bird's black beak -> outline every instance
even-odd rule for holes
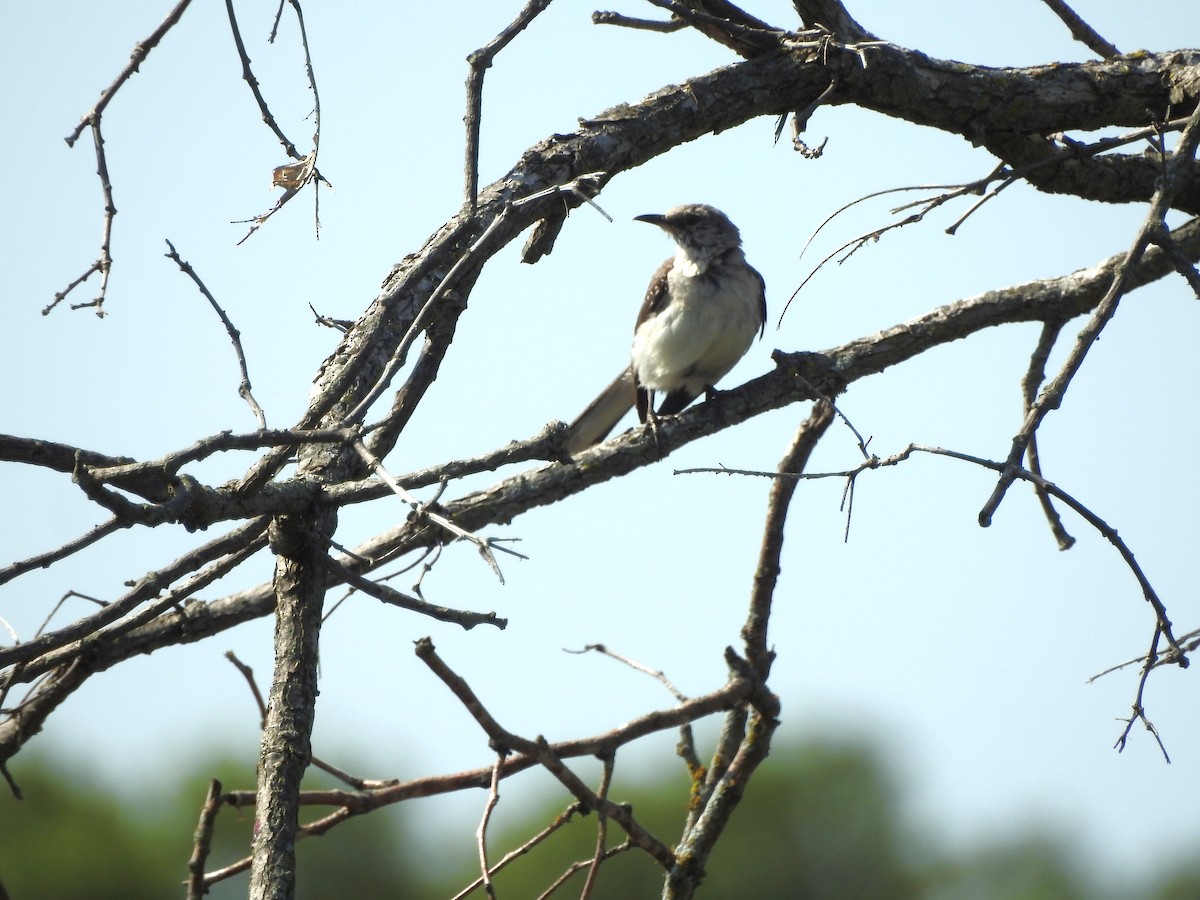
[[[665,216],[661,214],[645,214],[634,217],[634,220],[656,225],[660,227],[667,227],[667,221]]]

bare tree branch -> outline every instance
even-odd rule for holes
[[[472,211],[476,208],[478,197],[478,168],[483,84],[486,71],[492,65],[497,54],[502,50],[542,12],[548,7],[551,0],[527,0],[526,4],[514,20],[486,44],[468,56],[469,74],[467,80],[467,99],[465,121],[466,128],[465,201]]]
[[[260,430],[265,430],[267,426],[265,414],[253,396],[246,359],[240,338],[240,333],[190,264],[181,259],[171,241],[166,240],[169,251],[166,256],[177,264],[182,272],[192,280],[220,318],[230,338],[238,363],[241,379],[238,390],[239,395],[247,402],[258,423]]]
[[[747,619],[741,630],[746,656],[744,665],[754,685],[748,718],[738,709],[726,716],[725,728],[697,804],[698,814],[690,818],[676,850],[677,865],[670,871],[663,898],[691,898],[702,880],[707,859],[743,796],[749,778],[770,752],[771,738],[778,724],[779,700],[765,685],[775,656],[767,641],[769,617],[780,567],[784,526],[798,480],[780,477],[772,485],[764,526],[764,534],[753,582]],[[820,400],[799,427],[778,469],[782,473],[801,473],[816,445],[834,419],[832,404]],[[733,669],[739,669],[731,651],[726,653]],[[724,755],[736,741],[736,753]]]
[[[490,714],[464,680],[450,669],[435,652],[432,642],[427,637],[417,642],[416,655],[446,684],[486,733],[493,748],[500,752],[514,750],[535,760],[559,780],[567,790],[588,808],[604,814],[618,823],[627,833],[631,841],[644,850],[662,865],[668,868],[675,864],[675,856],[669,848],[637,822],[628,810],[598,795],[586,786],[579,777],[562,762],[562,757],[542,738],[528,740],[504,729]]]
[[[1023,412],[1026,416],[1036,399],[1037,392],[1045,376],[1045,364],[1061,331],[1064,323],[1047,321],[1043,326],[1037,346],[1031,356],[1028,369],[1022,383]],[[1035,493],[1060,550],[1070,549],[1076,541],[1066,530],[1047,492],[1043,487],[1035,485]],[[1027,452],[1030,472],[1039,477],[1043,476],[1035,433],[1030,441]]]
[[[287,154],[298,162],[276,167],[273,172],[272,184],[285,190],[270,210],[249,220],[251,227],[247,233],[238,243],[243,243],[288,202],[310,183],[314,184],[314,221],[315,235],[319,238],[320,229],[319,206],[319,183],[329,184],[317,167],[321,127],[321,107],[302,9],[298,0],[286,0],[295,13],[305,60],[305,70],[314,105],[314,129],[312,149],[303,156],[280,129],[259,88],[258,80],[253,75],[231,0],[226,0],[226,8],[231,30],[242,66],[242,75],[258,104],[263,120],[279,140]],[[270,37],[270,42],[274,42],[283,8],[282,1]]]
[[[216,816],[219,811],[222,788],[221,782],[215,778],[211,780],[206,800],[202,807],[198,824],[194,834],[194,851],[188,863],[187,900],[201,900],[207,892],[204,882],[204,867],[211,848]]]
[[[993,492],[979,514],[980,525],[987,526],[1015,477],[1015,472],[1036,430],[1049,412],[1058,408],[1071,381],[1082,365],[1087,353],[1115,312],[1120,299],[1128,289],[1127,279],[1131,266],[1136,264],[1150,244],[1152,235],[1166,232],[1165,216],[1172,204],[1172,198],[1186,178],[1185,169],[1193,164],[1197,145],[1200,141],[1200,106],[1196,107],[1181,137],[1179,144],[1166,167],[1160,188],[1156,192],[1145,220],[1131,248],[1114,272],[1111,286],[1076,339],[1069,356],[1058,373],[1044,389],[1032,405],[1020,430],[1014,438],[1006,469]]]
[[[1119,50],[1115,46],[1104,39],[1089,25],[1063,0],[1043,0],[1046,4],[1063,22],[1070,30],[1074,38],[1084,44],[1095,53],[1103,58],[1110,58],[1121,55]]]
[[[101,277],[99,292],[92,301],[73,305],[72,309],[95,308],[97,316],[103,317],[109,276],[112,264],[111,250],[113,221],[117,211],[114,200],[101,131],[101,121],[104,111],[120,89],[138,70],[148,55],[179,20],[192,0],[180,0],[155,30],[144,40],[135,44],[128,63],[113,82],[101,92],[100,99],[65,139],[68,147],[73,147],[85,129],[91,128],[97,161],[97,171],[104,200],[104,214],[99,258],[79,277],[55,295],[53,301],[41,311],[45,316],[77,287],[83,283],[94,273],[99,272]]]
[[[318,509],[306,515],[275,517],[270,526],[270,544],[276,558],[274,586],[276,601],[275,616],[274,669],[259,764],[255,831],[249,893],[251,900],[293,897],[295,880],[295,842],[297,838],[300,783],[311,758],[311,734],[315,716],[319,642],[325,587],[323,576],[324,545],[335,529],[336,512]]]

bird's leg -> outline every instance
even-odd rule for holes
[[[649,430],[653,438],[656,450],[660,458],[665,455],[661,445],[659,433],[659,423],[658,416],[651,406],[647,411],[644,427]]]
[[[635,406],[639,419],[642,423],[644,429],[648,429],[653,436],[655,445],[660,457],[663,455],[659,437],[657,415],[654,410],[655,390],[638,385],[636,389],[636,399]]]

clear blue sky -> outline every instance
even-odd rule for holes
[[[460,206],[464,58],[506,24],[520,3],[474,2],[306,8],[323,114],[320,166],[337,190],[321,194],[321,240],[314,240],[310,197],[297,200],[240,248],[244,220],[271,205],[270,169],[286,161],[243,85],[221,7],[197,2],[112,104],[103,121],[118,213],[107,318],[41,308],[97,254],[101,204],[91,145],[62,142],[165,11],[163,2],[0,4],[0,159],[7,174],[1,430],[149,459],[221,429],[252,430],[225,333],[202,298],[162,254],[168,238],[201,274],[241,331],[256,395],[274,426],[292,424],[336,335],[313,325],[308,302],[330,317],[355,318],[396,263]],[[867,736],[884,744],[912,814],[953,846],[1042,826],[1076,835],[1087,863],[1103,873],[1142,872],[1196,844],[1200,736],[1189,673],[1166,670],[1151,680],[1146,704],[1175,761],[1169,767],[1140,730],[1123,756],[1111,749],[1136,688],[1134,671],[1085,685],[1088,676],[1145,651],[1153,618],[1115,550],[1069,515],[1078,546],[1060,554],[1029,491],[1014,490],[989,530],[974,524],[993,477],[959,462],[928,458],[860,479],[850,541],[844,544],[839,482],[806,483],[794,504],[772,632],[785,739]],[[427,633],[509,729],[559,739],[600,731],[669,701],[653,684],[602,659],[561,652],[600,641],[667,673],[685,693],[699,694],[723,683],[722,648],[737,641],[760,536],[766,481],[671,474],[695,465],[772,469],[805,409],[787,409],[688,447],[662,463],[491,532],[520,538],[529,562],[506,560],[503,588],[468,548],[452,547],[423,586],[430,600],[507,615],[509,630],[463,632],[354,598],[326,626],[316,753],[336,759],[352,752],[369,775],[405,777],[487,764],[484,738],[411,653],[411,641]],[[839,243],[888,220],[889,199],[865,205],[832,225],[803,260],[799,248],[827,214],[860,195],[892,186],[964,182],[989,172],[994,160],[957,138],[844,107],[815,115],[809,135],[830,140],[818,162],[773,145],[770,120],[695,142],[611,183],[599,200],[614,224],[585,207],[573,213],[551,257],[530,268],[509,248],[485,269],[440,380],[387,464],[395,473],[483,451],[575,414],[625,362],[633,318],[649,275],[671,248],[632,216],[695,200],[721,206],[741,227],[750,260],[765,274],[772,321],[815,261]],[[1196,625],[1196,485],[1185,455],[1197,439],[1195,418],[1180,401],[1197,384],[1197,302],[1175,278],[1129,297],[1040,438],[1047,474],[1121,530],[1183,631]],[[1096,206],[1015,187],[988,205],[952,238],[942,232],[966,207],[951,208],[821,273],[725,382],[732,385],[769,369],[771,348],[821,350],[986,290],[1087,266],[1129,246],[1144,210]],[[115,782],[136,770],[169,784],[173,766],[225,747],[254,758],[257,713],[223,651],[231,649],[269,679],[270,623],[262,620],[200,644],[161,652],[92,679],[29,747],[89,755],[100,776]],[[735,60],[694,34],[657,35],[591,26],[591,6],[562,0],[502,54],[486,79],[481,181],[499,178],[529,145],[607,107]],[[840,406],[883,456],[918,441],[998,459],[1019,425],[1019,383],[1037,326],[986,332],[854,386]],[[881,37],[930,53],[995,66],[1089,58],[1041,3],[856,2],[850,10]],[[165,531],[125,533],[85,556],[0,589],[0,614],[27,640],[62,593],[72,589],[101,598],[193,545],[197,536]],[[101,518],[65,478],[11,466],[0,470],[4,562],[59,544]],[[1077,0],[1076,9],[1122,50],[1175,48],[1200,42],[1191,4]],[[310,102],[290,18],[275,46],[264,45],[271,20],[244,12],[241,25],[265,91],[293,142],[308,143]],[[339,539],[348,546],[404,518],[400,503],[346,513]],[[842,469],[858,461],[852,435],[836,427],[817,452],[816,469]],[[670,735],[632,754],[623,772],[673,766]],[[242,471],[249,459],[234,456],[195,472],[216,482]],[[793,22],[788,2],[746,4],[776,25]],[[269,578],[267,559],[228,590]],[[474,821],[477,796],[445,805]],[[452,497],[489,482],[451,486]]]

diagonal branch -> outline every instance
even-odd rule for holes
[[[337,579],[383,602],[425,615],[438,620],[457,624],[467,631],[480,624],[491,624],[502,630],[507,626],[508,620],[497,616],[494,612],[482,613],[448,608],[409,596],[393,588],[370,580],[358,574],[351,569],[331,558],[325,558],[325,564]]]
[[[260,430],[265,430],[267,426],[265,414],[253,396],[248,372],[248,368],[238,329],[233,324],[225,311],[216,300],[190,264],[181,258],[170,240],[165,240],[169,250],[166,256],[178,265],[181,271],[192,280],[221,320],[231,341],[237,360],[241,377],[238,393],[248,404],[258,423]]]
[[[1073,37],[1085,45],[1099,56],[1106,59],[1121,55],[1119,50],[1112,44],[1106,40],[1086,22],[1063,0],[1043,0],[1046,4],[1063,22],[1070,30]]]
[[[1047,321],[1043,325],[1037,346],[1031,355],[1026,374],[1022,380],[1023,413],[1027,415],[1035,400],[1038,389],[1045,377],[1045,365],[1063,326],[1063,322]],[[1070,549],[1076,541],[1067,531],[1045,488],[1035,484],[1035,493],[1060,550]],[[1027,453],[1030,472],[1042,477],[1042,471],[1036,433],[1030,440]]]
[[[66,139],[67,146],[73,146],[85,129],[99,120],[109,103],[115,96],[118,90],[136,73],[151,51],[155,48],[170,29],[178,22],[192,0],[180,0],[159,25],[147,38],[135,44],[128,63],[113,82],[101,92],[100,100],[85,116]]]
[[[596,794],[570,769],[562,762],[562,758],[544,738],[528,740],[506,730],[494,719],[464,680],[449,668],[437,654],[430,639],[424,638],[416,643],[416,654],[451,690],[488,736],[491,744],[498,752],[514,750],[535,760],[560,781],[566,789],[588,808],[603,813],[622,827],[631,840],[664,866],[668,868],[675,864],[676,859],[670,848],[650,833],[633,818],[630,810]]]

